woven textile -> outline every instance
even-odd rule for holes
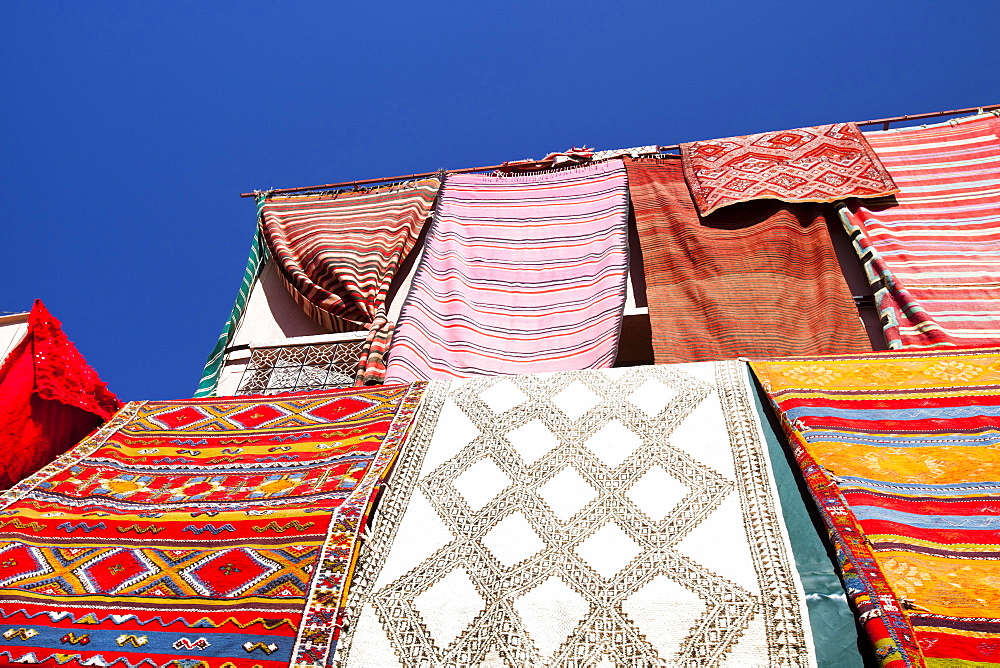
[[[392,280],[401,262],[413,247],[430,213],[441,182],[433,178],[386,187],[363,193],[345,193],[267,198],[262,205],[260,217],[264,239],[293,297],[312,318],[331,331],[370,330],[359,381],[379,382],[384,376],[383,357],[394,326],[386,320],[386,297]]]
[[[60,455],[113,415],[122,404],[84,359],[62,331],[59,321],[51,315],[40,300],[36,300],[28,317],[28,329],[20,343],[13,349],[0,367],[0,489],[5,489],[34,472]]]
[[[356,577],[348,601],[348,630],[342,635],[336,658],[348,666],[432,665],[591,666],[606,662],[622,666],[811,665],[813,659],[803,597],[795,572],[743,363],[727,362],[673,367],[661,366],[488,378],[432,383],[421,422],[396,468],[358,562]]]
[[[346,390],[281,397],[130,403],[89,439],[4,494],[0,507],[0,619],[0,661],[92,665],[220,668],[224,666],[325,666],[336,638],[344,589],[351,573],[359,531],[371,503],[406,434],[424,387],[420,384],[366,391]]]
[[[892,353],[866,357],[814,358],[752,362],[754,369],[780,411],[808,485],[836,545],[848,591],[884,666],[1000,666],[1000,459],[996,455],[1000,437],[1000,348],[968,352]]]
[[[686,179],[699,210],[704,215],[730,204],[765,198],[771,198],[789,202],[828,202],[847,197],[874,197],[895,193],[898,189],[853,122],[812,127],[680,144]]]
[[[227,349],[235,336],[238,327],[246,311],[250,293],[262,270],[269,256],[259,228],[255,232],[247,263],[234,306],[206,362],[195,396],[200,397],[212,396],[216,393],[226,357]],[[257,201],[258,215],[263,199]]]
[[[626,174],[619,159],[561,171],[522,176],[449,175],[389,352],[387,376],[391,381],[608,367],[614,362],[625,300],[627,269],[627,213]]]
[[[986,345],[1000,341],[1000,138],[1000,119],[990,114],[923,127],[866,133],[870,143],[902,190],[893,199],[861,203],[851,200],[839,210],[872,284],[889,348],[953,345],[962,347]]]
[[[745,203],[700,219],[684,182],[680,163],[675,159],[625,159],[643,260],[656,363],[713,360],[755,355],[787,355],[869,351],[870,345],[835,255],[821,204],[787,204],[771,201]]]
[[[650,155],[659,154],[659,145],[647,145],[649,146],[636,147],[621,149],[613,149],[598,151],[594,152],[592,160],[596,161],[625,156],[638,157],[645,155]]]

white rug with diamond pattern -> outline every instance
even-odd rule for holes
[[[734,361],[485,378],[432,383],[416,427],[381,500],[351,585],[346,627],[337,647],[337,664],[359,666],[435,666],[458,665],[535,666],[647,665],[734,666],[814,665],[814,659],[803,594],[794,567],[743,363]]]

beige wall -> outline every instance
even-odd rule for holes
[[[0,360],[3,360],[17,344],[21,342],[27,331],[27,324],[28,312],[0,316]]]

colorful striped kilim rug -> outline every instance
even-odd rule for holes
[[[384,371],[384,356],[394,326],[386,320],[386,298],[392,280],[401,262],[413,247],[430,213],[441,182],[433,178],[380,188],[372,192],[268,197],[261,206],[260,217],[263,234],[271,254],[293,297],[312,318],[331,331],[348,331],[368,328],[369,336],[359,377],[362,381],[381,381]]]
[[[873,287],[889,347],[990,345],[1000,340],[1000,137],[1000,120],[993,113],[928,126],[866,133],[871,145],[901,188],[895,199],[860,202],[852,200],[840,208],[841,216],[860,256]]]
[[[835,256],[822,204],[788,204],[772,201],[750,202],[726,208],[708,217],[700,218],[685,184],[680,163],[675,159],[626,159],[630,190],[645,268],[646,290],[656,363],[714,360],[756,355],[774,356],[866,351],[872,349]]]
[[[627,268],[627,204],[625,171],[619,159],[560,171],[521,176],[448,175],[421,260],[389,350],[388,381],[608,367],[614,362],[625,299]]]
[[[353,567],[359,533],[371,503],[407,432],[424,387],[417,384],[366,390],[332,391],[293,396],[130,403],[89,439],[4,494],[0,503],[0,661],[54,665],[190,667],[211,668],[257,665],[261,668],[326,666],[339,629],[343,594]]]
[[[840,123],[680,144],[686,179],[699,211],[704,216],[724,206],[756,199],[771,198],[789,202],[828,202],[847,197],[875,197],[894,193],[898,189],[854,123]]]
[[[733,361],[673,366],[666,365],[431,382],[419,423],[400,459],[361,552],[347,607],[348,625],[336,650],[339,666],[813,666],[810,627],[744,365]]]
[[[847,356],[755,361],[751,365],[781,413],[806,481],[835,542],[847,589],[884,665],[962,668],[1000,666],[1000,455],[1000,348],[975,351],[892,353],[862,357]]]

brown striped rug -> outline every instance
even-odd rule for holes
[[[773,356],[830,354],[870,351],[871,347],[838,264],[826,224],[827,205],[761,200],[728,206],[704,218],[699,216],[684,179],[681,162],[673,159],[624,159],[645,267],[648,301],[656,364],[727,359],[742,356]]]
[[[440,179],[433,178],[382,187],[366,192],[348,192],[270,197],[259,203],[261,231],[281,276],[295,301],[319,324],[334,332],[368,330],[359,362],[357,384],[378,384],[384,379],[384,360],[395,326],[387,318],[387,296],[392,281],[402,261],[413,248],[425,222],[429,217],[440,186]]]

